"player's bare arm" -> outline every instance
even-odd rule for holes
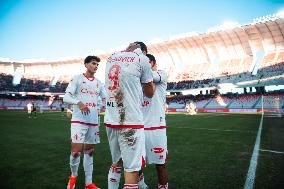
[[[150,83],[143,84],[143,90],[146,97],[151,98],[153,97],[155,90],[155,86],[153,82],[148,82]]]

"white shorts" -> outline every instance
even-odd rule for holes
[[[32,110],[28,110],[28,114],[31,114]]]
[[[99,131],[99,127],[97,126],[89,126],[81,124],[76,123],[72,123],[71,126],[71,139],[72,143],[92,144],[96,144],[100,143]]]
[[[145,141],[144,130],[143,128],[139,129],[125,128],[121,129],[117,129],[106,127],[106,130],[108,138],[113,163],[117,163],[121,157],[123,161],[124,170],[127,172],[132,172],[141,170],[141,167],[145,165]]]
[[[146,162],[149,164],[164,164],[166,163],[168,154],[167,149],[167,140],[166,129],[159,129],[155,130],[145,130],[145,140],[146,158]]]

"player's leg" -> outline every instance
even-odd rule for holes
[[[121,177],[122,170],[123,164],[123,162],[121,158],[117,163],[113,163],[110,168],[109,170],[108,177],[108,189],[118,189]]]
[[[124,174],[125,180],[124,189],[138,189],[138,173],[144,165],[145,163],[144,157],[145,151],[145,146],[144,129],[135,129],[129,128],[127,129],[120,129],[119,141],[120,145],[121,155],[123,161],[124,169]]]
[[[94,144],[96,144],[100,143],[99,132],[99,127],[94,127],[90,126],[88,127],[88,131],[86,134],[84,148],[84,160],[83,165],[84,163],[85,179],[85,188],[92,189],[94,189],[99,188],[92,182],[93,164],[93,160]]]
[[[83,147],[83,143],[71,143],[71,149],[70,160],[71,176],[76,177],[78,176],[78,169],[80,162],[80,158],[82,151]]]
[[[149,154],[148,150],[149,152],[151,148],[151,142],[149,133],[150,132],[144,131],[145,139],[145,150],[144,155],[146,160],[146,164],[148,162],[147,158],[147,154]],[[139,189],[147,189],[149,188],[145,182],[143,171],[144,167],[141,167],[143,168],[139,171],[138,176],[138,181]]]
[[[146,143],[146,162],[149,164],[155,164],[158,178],[158,189],[167,189],[168,187],[168,175],[166,167],[167,155],[167,142],[166,129],[160,129],[156,130],[150,130],[145,131]]]
[[[28,117],[31,118],[31,110],[28,110]]]
[[[156,164],[156,169],[158,177],[158,189],[168,189],[168,173],[166,168],[166,164]]]
[[[112,159],[113,164],[111,166],[109,170],[108,177],[108,189],[118,189],[120,180],[121,179],[121,175],[123,163],[121,158],[121,154],[119,145],[118,140],[118,129],[114,129],[106,127],[106,130],[110,148]]]
[[[84,154],[83,163],[85,175],[85,188],[88,189],[100,189],[93,183],[92,179],[93,171],[93,159],[94,145],[92,144],[85,144],[84,147]]]
[[[78,176],[78,170],[80,162],[80,156],[82,151],[83,145],[83,143],[71,143],[71,147],[70,162],[71,176],[69,176],[69,183],[68,181],[67,189],[73,189],[75,188],[75,184]]]
[[[90,189],[98,189],[98,187],[92,182],[93,168],[93,159],[94,145],[100,143],[99,132],[99,127],[88,126],[88,130],[85,136],[84,146],[83,150],[84,154],[83,162],[85,175],[85,188]]]
[[[67,189],[74,189],[78,174],[78,170],[80,162],[80,157],[83,150],[85,135],[87,131],[86,126],[84,126],[80,124],[71,124],[71,147],[70,162],[71,176],[69,177],[69,181],[67,187]]]
[[[139,189],[148,189],[149,188],[145,182],[143,171],[142,169],[141,169],[138,174],[138,183]]]

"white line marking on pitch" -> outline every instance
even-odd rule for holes
[[[249,169],[247,175],[246,181],[245,184],[244,189],[253,189],[255,178],[256,171],[258,160],[259,150],[260,148],[261,134],[263,122],[263,117],[264,115],[263,112],[261,118],[257,135],[255,143],[253,152],[250,163]]]
[[[271,150],[261,149],[260,150],[260,151],[267,152],[275,153],[280,154],[284,154],[284,152],[280,151]]]
[[[184,127],[176,127],[172,126],[174,127],[167,127],[170,128],[183,129],[187,129],[202,130],[216,131],[231,132],[237,132],[252,133],[256,133],[253,131],[238,130],[223,129],[225,130],[220,129],[216,129],[204,128],[198,128]]]

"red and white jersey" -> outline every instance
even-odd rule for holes
[[[154,95],[152,98],[148,98],[144,95],[144,101],[142,105],[143,109],[143,113],[145,126],[144,130],[150,130],[161,129],[166,128],[165,111],[164,104],[165,106],[166,101],[166,97],[167,79],[167,75],[165,71],[160,70],[158,71],[153,71],[153,76],[156,87]]]
[[[65,97],[64,95],[63,101],[70,104],[73,104],[73,112],[72,116],[71,123],[77,123],[86,125],[91,126],[98,126],[98,112],[97,108],[98,104],[98,99],[101,98],[105,98],[105,90],[103,85],[98,79],[94,78],[87,78],[84,74],[80,74],[73,77],[66,90]],[[89,108],[90,112],[88,115],[84,115],[80,110],[78,105],[76,104],[80,101],[85,104]]]
[[[149,63],[149,59],[144,55],[142,53],[140,49],[137,49],[133,52],[128,52],[124,51],[115,53],[109,57],[106,64],[105,77],[105,85],[107,97],[106,100],[105,125],[105,126],[113,128],[143,128],[144,124],[142,110],[141,105],[143,101],[143,95],[142,84],[152,82],[153,78],[150,64]]]

